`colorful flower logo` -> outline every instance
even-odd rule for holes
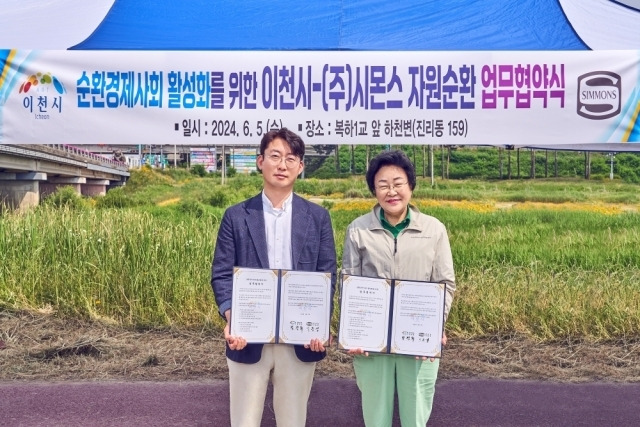
[[[66,92],[66,91],[62,83],[54,76],[49,73],[44,74],[42,73],[33,74],[20,86],[19,93],[25,92],[26,93],[33,87],[40,85],[44,85],[51,84],[60,95]]]

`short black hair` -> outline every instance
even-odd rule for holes
[[[266,133],[263,137],[260,144],[260,155],[264,155],[267,147],[274,139],[279,138],[285,141],[291,150],[292,154],[303,160],[305,152],[305,144],[301,137],[284,127],[278,130],[272,130]]]
[[[414,190],[416,183],[416,178],[414,165],[406,154],[398,149],[393,151],[384,151],[376,156],[370,161],[368,170],[366,174],[366,179],[370,192],[375,195],[375,177],[380,168],[390,165],[400,167],[405,171],[411,191]]]

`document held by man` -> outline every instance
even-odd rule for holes
[[[444,330],[444,315],[446,284],[429,282],[399,280],[343,275],[342,280],[340,306],[340,320],[338,336],[338,348],[346,350],[359,348],[368,352],[388,353],[432,357],[441,357],[442,349],[442,338]]]
[[[240,336],[252,343],[308,344],[312,339],[319,339],[328,345],[330,332],[331,273],[317,272],[234,267],[230,331],[231,335]]]

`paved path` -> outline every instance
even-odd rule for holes
[[[133,383],[112,382],[80,383],[0,383],[0,426],[119,426],[228,426],[228,387],[226,381],[216,380],[207,382]],[[543,382],[474,380],[453,380],[438,382],[430,426],[640,426],[640,384],[564,384]],[[362,426],[359,393],[353,380],[317,378],[313,386],[308,415],[308,427]],[[263,426],[275,426],[269,392],[265,406]],[[400,426],[396,416],[394,426]]]

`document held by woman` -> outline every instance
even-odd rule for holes
[[[446,284],[416,281],[395,280],[347,275],[343,275],[342,280],[340,304],[340,320],[338,336],[338,348],[344,350],[359,348],[368,352],[390,353],[431,357],[442,357],[442,338],[444,330],[444,316]]]

